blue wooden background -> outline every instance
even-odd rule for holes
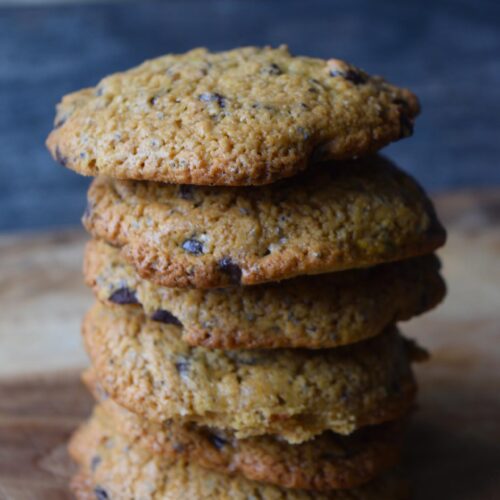
[[[7,231],[77,224],[84,205],[85,190],[89,181],[56,165],[45,150],[44,140],[51,127],[54,106],[62,95],[78,88],[95,84],[103,75],[138,64],[141,60],[169,52],[184,51],[201,44],[217,50],[250,44],[288,44],[295,53],[324,57],[340,57],[416,91],[422,99],[424,113],[418,121],[414,137],[387,148],[386,153],[415,175],[431,192],[500,183],[500,2],[481,0],[413,0],[335,0],[271,1],[229,0],[174,0],[158,2],[148,1],[36,7],[0,7],[0,230]]]

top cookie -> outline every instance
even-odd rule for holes
[[[84,175],[102,174],[118,178],[204,185],[260,185],[293,175],[307,167],[311,159],[348,159],[376,151],[385,145],[412,133],[413,121],[419,110],[418,100],[410,91],[393,86],[378,77],[373,77],[343,61],[291,56],[286,46],[275,49],[250,47],[217,53],[198,48],[182,55],[167,55],[144,63],[136,68],[107,77],[95,88],[84,89],[64,97],[58,106],[55,127],[46,142],[51,153],[62,164]]]

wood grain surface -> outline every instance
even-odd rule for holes
[[[462,192],[437,198],[438,211],[449,230],[449,244],[440,252],[450,292],[446,302],[436,311],[403,325],[403,330],[433,352],[431,361],[417,368],[421,387],[419,408],[416,413],[408,441],[406,463],[413,481],[416,500],[494,500],[500,496],[500,191]],[[84,236],[79,230],[71,232],[0,238],[0,301],[2,308],[0,319],[0,500],[68,499],[67,483],[72,467],[65,450],[65,443],[71,431],[90,410],[91,400],[78,381],[78,372],[85,363],[78,333],[81,315],[92,299],[81,283],[80,269]]]

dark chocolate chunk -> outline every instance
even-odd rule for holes
[[[341,401],[345,402],[349,402],[350,398],[350,395],[348,389],[345,387],[344,386],[341,390],[340,397]]]
[[[188,185],[180,185],[179,188],[179,194],[182,199],[187,200],[192,200],[193,198],[193,191],[192,186]]]
[[[116,290],[109,296],[109,300],[114,303],[123,305],[128,304],[137,304],[139,303],[136,296],[134,291],[126,287],[123,287]]]
[[[297,131],[302,135],[305,140],[307,140],[310,136],[309,132],[304,128],[299,126],[298,128],[297,126]]]
[[[199,255],[203,254],[203,243],[195,239],[191,238],[192,239],[186,239],[182,244],[182,248],[187,252],[194,255]]]
[[[283,72],[280,67],[276,64],[275,63],[271,63],[271,64],[263,68],[262,71],[263,73],[271,75],[279,75],[283,74]]]
[[[183,326],[179,319],[167,310],[163,309],[158,309],[152,314],[151,319],[158,322],[175,325],[181,327]]]
[[[182,359],[175,364],[176,369],[181,376],[183,375],[187,375],[189,372],[189,363],[186,359]]]
[[[359,72],[352,69],[347,69],[346,71],[334,70],[330,71],[330,76],[335,77],[342,77],[356,85],[366,84],[368,78]]]
[[[228,441],[214,434],[210,434],[209,437],[210,442],[214,445],[214,447],[220,450],[226,445],[228,444]]]
[[[55,158],[57,162],[66,167],[68,163],[68,158],[63,155],[60,150],[59,147],[56,147],[55,154]]]
[[[400,107],[405,108],[403,109],[408,109],[409,105],[407,101],[403,99],[399,98],[395,98],[394,100],[393,98],[393,103]]]
[[[185,446],[181,443],[175,442],[172,446],[172,447],[176,453],[183,453],[185,450]]]
[[[216,93],[215,93],[206,92],[199,95],[199,100],[203,102],[214,102],[218,104],[223,109],[226,105],[226,101],[225,97],[220,94]]]
[[[410,137],[413,134],[414,128],[412,120],[409,118],[405,110],[401,108],[399,119],[400,117],[400,138]]]
[[[400,138],[410,137],[413,133],[413,122],[408,116],[409,109],[409,105],[407,101],[401,98],[397,98],[392,101],[399,107],[400,131]]]
[[[109,499],[109,497],[107,491],[103,488],[99,486],[97,486],[94,488],[94,492],[97,500],[105,500]]]
[[[62,116],[64,117],[61,117],[55,121],[54,126],[55,129],[60,128],[66,122],[68,117],[66,116]]]
[[[241,282],[242,271],[240,267],[236,264],[228,257],[223,257],[218,264],[221,272],[229,276],[231,283],[236,284],[240,284]]]

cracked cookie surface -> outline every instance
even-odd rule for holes
[[[190,346],[182,341],[179,326],[163,325],[147,319],[140,311],[122,306],[105,306],[98,303],[88,313],[83,324],[84,341],[100,382],[108,394],[121,405],[153,421],[160,422],[171,419],[192,422],[234,432],[236,438],[270,434],[280,436],[295,445],[328,430],[347,435],[361,427],[396,419],[407,413],[413,403],[416,389],[410,365],[417,349],[392,329],[372,339],[348,346],[325,350],[309,350],[299,349],[223,351]]]
[[[291,176],[304,169],[314,160],[354,158],[376,151],[390,142],[412,134],[414,117],[420,112],[417,98],[409,91],[392,85],[377,77],[373,77],[342,61],[291,56],[286,47],[272,48],[248,47],[215,54],[199,48],[180,55],[169,55],[148,61],[133,69],[106,77],[96,86],[67,95],[58,106],[54,129],[46,142],[55,160],[84,175],[107,175],[117,178],[206,185],[260,185]]]
[[[143,499],[148,500],[207,500],[211,499],[226,500],[247,500],[251,498],[260,498],[270,500],[405,500],[409,498],[407,486],[403,481],[392,474],[375,480],[369,484],[347,490],[334,490],[322,493],[296,489],[283,489],[278,487],[249,480],[239,475],[230,476],[207,470],[193,463],[189,464],[184,461],[175,461],[165,456],[153,453],[143,446],[141,442],[126,434],[121,433],[105,418],[99,418],[95,415],[81,427],[70,440],[70,454],[80,467],[80,472],[72,481],[72,488],[78,500],[112,499],[129,500]]]
[[[307,348],[327,348],[353,343],[376,335],[391,323],[409,319],[436,306],[444,298],[445,286],[439,273],[440,263],[436,256],[427,256],[381,265],[371,268],[295,278],[281,283],[219,289],[187,289],[163,287],[140,277],[117,249],[101,241],[92,240],[86,247],[84,266],[85,279],[101,302],[120,304],[140,304],[148,317],[159,322],[182,325],[182,339],[189,344],[211,348],[232,349],[300,347]]]
[[[88,192],[88,206],[83,223],[92,235],[122,249],[122,253],[142,277],[168,287],[212,288],[233,285],[250,285],[280,280],[306,274],[315,274],[369,266],[430,253],[445,242],[445,232],[436,217],[432,204],[415,181],[381,157],[372,157],[362,161],[331,164],[270,186],[247,188],[180,186],[146,182],[120,181],[104,177],[95,179]]]
[[[364,484],[396,464],[399,459],[402,439],[403,422],[396,422],[364,429],[346,437],[330,432],[325,432],[316,438],[298,445],[291,445],[273,436],[261,436],[239,440],[230,432],[193,424],[183,424],[173,421],[155,423],[140,417],[120,406],[105,394],[92,369],[84,373],[84,381],[100,403],[94,410],[94,418],[107,418],[113,422],[113,428],[138,442],[148,450],[166,457],[182,459],[219,472],[232,475],[238,473],[249,479],[274,484],[286,488],[310,489],[320,491],[344,488],[350,488]]]

